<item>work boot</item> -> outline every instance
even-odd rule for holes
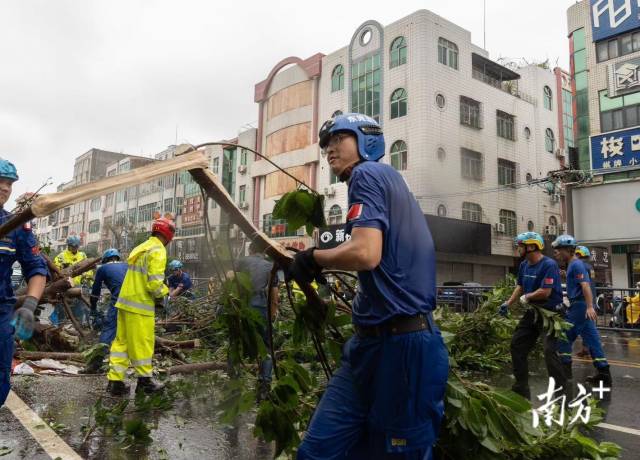
[[[562,366],[564,375],[567,380],[571,380],[573,379],[572,370],[572,363],[570,362],[568,363],[563,363]]]
[[[517,383],[514,383],[512,387],[512,391],[520,395],[526,399],[530,401],[531,397],[530,389],[528,385],[529,384],[520,384],[516,382]]]
[[[139,377],[137,381],[136,391],[135,389],[136,394],[143,392],[146,394],[151,394],[160,392],[164,390],[164,385],[156,381],[150,377]]]
[[[128,395],[129,391],[129,386],[122,381],[114,381],[110,380],[106,390],[113,396],[123,396]]]
[[[257,404],[258,404],[262,401],[268,399],[269,394],[270,390],[270,382],[266,382],[260,381],[259,383],[259,387],[257,392],[256,399]]]
[[[609,365],[602,367],[597,369],[597,373],[591,376],[587,377],[586,381],[594,386],[599,386],[599,382],[602,381],[602,386],[608,388],[612,388],[612,378],[610,373],[610,369]]]

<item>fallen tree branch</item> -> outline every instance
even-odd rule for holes
[[[156,346],[160,346],[170,348],[190,349],[194,349],[201,348],[201,341],[198,339],[189,340],[185,341],[175,341],[156,336]]]
[[[84,358],[82,353],[65,352],[52,352],[30,351],[19,350],[15,352],[14,357],[24,360],[29,360],[52,359],[61,361],[62,360],[68,360],[80,362],[84,362]]]
[[[199,372],[214,370],[227,370],[227,364],[218,362],[205,362],[203,363],[197,363],[180,365],[171,367],[165,370],[167,375],[184,374],[189,374]]]
[[[71,322],[76,330],[80,335],[83,340],[86,336],[80,325],[74,315],[70,306],[69,307],[68,299],[63,297],[62,301],[66,315],[71,321]]]

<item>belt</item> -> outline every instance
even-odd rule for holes
[[[380,337],[386,335],[397,335],[409,333],[427,329],[432,332],[430,323],[425,315],[420,314],[415,316],[400,316],[394,317],[387,321],[381,324],[373,326],[364,326],[354,325],[354,328],[357,334],[361,337]]]

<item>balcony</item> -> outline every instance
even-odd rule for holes
[[[518,87],[518,79],[520,79],[520,75],[512,70],[476,53],[472,53],[472,77],[495,88],[519,98],[533,105],[536,105],[536,99],[529,95],[520,91]]]

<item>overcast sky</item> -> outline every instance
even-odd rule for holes
[[[306,58],[318,52],[329,53],[347,44],[358,25],[371,18],[386,25],[424,7],[471,31],[473,43],[483,46],[483,4],[482,0],[323,1],[277,0],[246,1],[66,0],[3,0],[0,4],[0,156],[16,163],[21,179],[14,187],[13,198],[26,191],[34,191],[51,175],[54,185],[46,188],[47,193],[55,191],[55,185],[71,179],[74,158],[93,147],[131,154],[153,155],[173,143],[183,141],[194,143],[235,137],[241,125],[257,122],[257,105],[253,102],[254,84],[264,79],[275,63],[290,55]],[[541,61],[549,58],[552,65],[568,66],[566,10],[573,0],[486,0],[486,46],[492,58],[505,57]]]

